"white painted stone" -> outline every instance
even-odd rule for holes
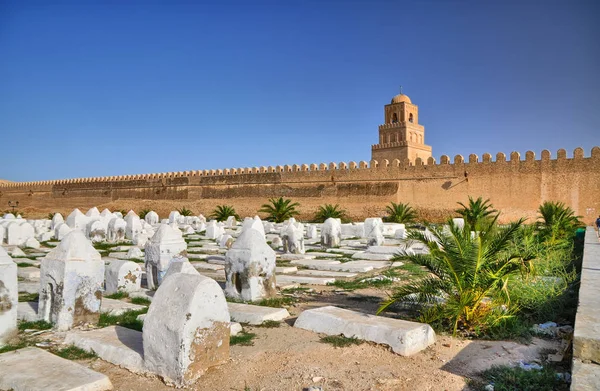
[[[181,256],[174,256],[169,263],[168,269],[166,273],[163,278],[163,281],[170,276],[179,273],[184,273],[196,275],[200,274],[193,265],[189,262],[188,258]]]
[[[25,220],[21,220],[15,219],[14,221],[10,222],[5,226],[6,230],[5,232],[6,240],[7,245],[15,245],[19,246],[24,244],[27,239],[35,237],[35,231],[34,227]]]
[[[143,339],[142,332],[119,326],[111,326],[88,331],[72,331],[68,332],[65,338],[65,344],[74,345],[89,352],[93,351],[99,357],[103,360],[119,366],[137,374],[144,374],[149,373],[145,367],[143,356]]]
[[[224,265],[213,264],[206,262],[191,262],[192,266],[197,269],[202,270],[224,270]],[[189,257],[190,253],[189,255],[188,253],[188,259]]]
[[[311,239],[313,240],[318,238],[318,234],[316,225],[308,224],[307,226],[306,224],[306,229],[305,238],[307,239]]]
[[[88,217],[100,217],[100,213],[97,207],[92,207],[87,211],[85,215]]]
[[[365,237],[365,230],[364,223],[360,222],[362,223],[354,223],[342,224],[341,227],[341,232],[342,236],[349,237]]]
[[[181,386],[192,385],[209,367],[227,362],[229,356],[229,331],[230,315],[223,291],[215,281],[204,276],[184,273],[177,273],[166,278],[156,292],[144,321],[143,343],[144,359],[146,368],[162,377],[166,382]]]
[[[14,214],[10,213],[6,213],[5,215],[4,213],[3,219],[15,219],[15,218]]]
[[[283,245],[283,243],[282,239],[278,236],[271,240],[270,247],[275,250],[276,250],[280,249]]]
[[[129,239],[133,239],[134,237],[142,232],[142,227],[141,222],[139,216],[132,211],[130,211],[125,219],[126,225],[125,238]]]
[[[107,233],[107,241],[110,243],[120,242],[124,240],[126,232],[127,224],[122,218],[114,217],[109,221]]]
[[[17,332],[18,295],[17,270],[17,266],[3,248],[0,246],[0,346],[6,344]]]
[[[321,243],[322,247],[330,248],[339,246],[341,239],[341,224],[340,219],[328,218],[322,226],[321,231]]]
[[[70,228],[79,230],[83,232],[84,231],[89,220],[88,216],[84,215],[79,209],[74,209],[69,215],[66,220],[66,223]]]
[[[105,276],[105,295],[110,295],[120,291],[129,293],[140,290],[141,286],[141,281],[142,269],[141,265],[131,261],[123,260],[114,260],[106,267]]]
[[[235,216],[229,216],[226,221],[225,227],[230,228],[236,227],[237,223]]]
[[[259,325],[268,320],[277,321],[283,320],[289,317],[290,315],[286,309],[282,308],[276,308],[238,303],[227,303],[231,317],[231,320],[240,323],[246,323],[252,325]]]
[[[453,218],[452,220],[455,226],[456,226],[461,229],[464,228],[465,224],[465,222],[464,218]]]
[[[171,211],[169,215],[169,224],[178,223],[179,220],[181,216],[179,212],[177,211]]]
[[[220,239],[219,240],[219,247],[229,249],[233,245],[234,241],[233,237],[230,235],[225,234],[227,235],[222,235]]]
[[[377,253],[372,253],[362,252],[364,253],[358,253],[355,254],[350,258],[357,259],[376,261],[389,261],[393,256],[393,254]]]
[[[349,338],[355,337],[361,339],[390,346],[395,353],[405,356],[410,356],[426,348],[435,342],[435,333],[429,325],[367,314],[331,306],[303,311],[295,322],[294,327],[300,328],[329,335],[343,335]]]
[[[277,274],[287,274],[294,273],[298,271],[297,267],[293,266],[278,266],[275,271],[276,271]]]
[[[93,242],[96,243],[105,241],[106,239],[108,224],[101,220],[92,220],[87,224],[85,232],[87,237]]]
[[[64,223],[64,219],[62,215],[59,213],[55,213],[52,218],[51,223],[51,230],[54,230],[59,223]]]
[[[92,370],[81,364],[63,358],[39,348],[33,347],[29,347],[5,353],[0,355],[0,389],[6,390],[23,391],[43,390],[48,391],[60,390],[77,391],[101,391],[113,389],[112,383],[107,376]]]
[[[382,234],[383,226],[383,222],[381,218],[366,218],[364,224],[364,238],[368,239],[368,245],[381,245],[383,242],[383,232]],[[369,244],[374,242],[377,244]]]
[[[265,237],[266,239],[266,234],[263,222],[261,220],[258,216],[253,217],[255,218],[246,218],[243,223],[242,225],[241,232],[243,232],[246,230],[250,229],[254,229],[259,232],[260,232],[264,239]]]
[[[301,275],[319,277],[327,277],[346,278],[350,278],[355,277],[359,274],[351,272],[332,271],[326,270],[299,270],[296,274]]]
[[[73,229],[69,227],[66,223],[58,223],[54,231],[54,238],[57,240],[61,240],[69,233],[73,230]]]
[[[269,297],[276,295],[275,271],[276,259],[275,252],[267,245],[263,235],[257,230],[251,228],[244,230],[232,246],[227,252],[225,258],[225,265],[226,281],[225,294],[230,297],[247,301],[253,301]]]
[[[13,248],[8,250],[8,252],[11,256],[12,257],[26,257],[26,254],[18,247],[13,247]]]
[[[39,308],[40,318],[54,324],[59,331],[67,330],[74,326],[85,323],[96,323],[100,312],[101,296],[104,280],[104,271],[105,267],[100,255],[80,230],[74,230],[66,236],[57,246],[42,259],[41,268]]]
[[[144,254],[140,248],[136,247],[132,247],[127,251],[126,258],[129,259],[144,259]]]
[[[159,218],[158,214],[154,211],[150,211],[145,215],[144,220],[149,224],[154,225],[159,223]]]
[[[41,247],[39,241],[32,237],[29,238],[24,241],[24,247],[38,249]]]
[[[283,249],[285,253],[303,254],[305,253],[304,238],[304,228],[303,224],[299,223],[294,221],[290,221],[288,225],[282,228],[281,234],[283,245]]]
[[[287,274],[283,275],[277,275],[277,285],[281,287],[291,284],[297,284],[320,285],[327,285],[335,282],[335,277],[319,277],[296,275],[292,275]]]
[[[214,240],[220,238],[225,232],[223,227],[217,223],[214,219],[207,224],[206,229],[205,235],[208,239],[212,239]]]
[[[156,289],[160,284],[168,268],[170,262],[173,257],[180,254],[187,249],[187,245],[183,238],[181,231],[168,224],[161,224],[153,237],[146,243],[145,250],[145,261],[147,281],[149,289]]]
[[[154,232],[154,230],[152,234],[153,235],[148,235],[146,230],[145,230],[140,233],[134,236],[131,243],[138,247],[144,247],[148,240],[153,236]]]
[[[240,323],[234,322],[233,321],[230,325],[230,335],[233,336],[234,336],[242,332],[243,330],[243,329]]]
[[[396,230],[394,234],[394,237],[397,239],[406,239],[407,237],[407,232],[404,224],[398,224],[399,227]]]

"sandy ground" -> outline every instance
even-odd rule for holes
[[[423,351],[410,357],[398,356],[385,346],[368,343],[339,348],[320,341],[320,335],[292,327],[295,315],[307,308],[331,304],[371,313],[375,312],[379,301],[376,297],[383,297],[386,291],[375,289],[368,289],[352,292],[334,292],[333,288],[325,287],[312,294],[300,293],[303,302],[288,308],[293,317],[276,328],[245,327],[246,331],[257,334],[252,346],[231,346],[230,362],[208,371],[191,389],[223,391],[233,390],[270,391],[299,390],[311,386],[321,386],[324,391],[358,390],[469,390],[467,381],[481,371],[495,364],[513,364],[521,360],[531,361],[538,359],[543,351],[559,349],[559,341],[535,339],[528,345],[504,341],[469,341],[439,335],[436,343]],[[139,376],[99,359],[84,361],[87,366],[110,377],[116,391],[163,390],[173,390],[157,378]]]

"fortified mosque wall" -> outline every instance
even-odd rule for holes
[[[583,148],[575,149],[570,159],[562,148],[554,159],[546,149],[537,161],[533,152],[527,151],[524,161],[518,152],[512,152],[507,160],[504,153],[498,153],[493,162],[491,154],[484,154],[481,160],[475,155],[470,155],[467,162],[461,155],[455,156],[453,162],[444,154],[437,163],[431,156],[426,162],[419,158],[412,162],[408,159],[403,160],[339,163],[227,169],[45,181],[0,184],[0,205],[7,205],[8,201],[19,201],[19,208],[32,217],[55,211],[68,212],[76,207],[86,209],[93,206],[139,210],[148,206],[164,216],[173,208],[185,206],[197,213],[209,214],[216,205],[227,204],[233,205],[241,216],[254,215],[267,198],[282,196],[289,197],[300,203],[301,218],[311,218],[318,206],[327,203],[340,204],[355,219],[382,214],[388,202],[408,202],[420,209],[426,218],[441,218],[457,207],[457,202],[467,202],[468,196],[490,198],[495,207],[502,212],[502,222],[524,216],[535,218],[538,206],[544,201],[561,201],[570,206],[590,224],[600,213],[600,147],[593,147],[590,157],[585,157]]]
[[[393,97],[390,104],[384,105],[384,124],[379,126],[379,143],[372,146],[372,161],[359,162],[243,168],[73,179],[36,182],[0,183],[0,211],[8,207],[8,201],[19,202],[19,209],[31,217],[43,217],[49,212],[69,213],[75,207],[86,209],[91,207],[140,210],[149,207],[165,217],[171,210],[184,206],[196,213],[207,215],[219,204],[233,205],[240,216],[253,216],[269,197],[286,196],[300,203],[301,219],[311,219],[320,204],[340,204],[354,220],[381,215],[389,202],[408,202],[419,210],[421,219],[437,221],[448,218],[457,207],[457,202],[467,202],[469,196],[489,198],[496,209],[502,212],[500,222],[523,217],[536,218],[538,206],[545,201],[561,201],[570,206],[590,224],[600,213],[600,147],[594,147],[586,158],[582,148],[575,149],[570,159],[562,148],[553,160],[549,151],[544,150],[539,161],[530,150],[522,161],[519,152],[512,152],[507,160],[504,153],[498,153],[493,162],[490,154],[484,154],[481,160],[475,154],[469,155],[467,163],[459,154],[451,162],[448,156],[442,155],[438,164],[432,156],[431,147],[425,144],[425,129],[419,122],[418,106],[402,93]]]

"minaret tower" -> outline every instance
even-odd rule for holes
[[[381,163],[386,158],[390,163],[395,159],[402,161],[407,158],[413,163],[418,156],[426,163],[427,159],[432,155],[430,146],[424,144],[424,127],[418,123],[418,106],[412,104],[410,98],[401,92],[399,95],[394,96],[389,104],[384,106],[384,124],[379,126],[379,143],[372,146],[372,159]]]

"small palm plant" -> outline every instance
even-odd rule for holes
[[[219,221],[226,221],[229,216],[233,216],[238,220],[240,219],[233,206],[227,205],[218,205],[212,212],[209,216],[209,218]]]
[[[494,209],[489,199],[485,200],[481,197],[479,197],[475,200],[469,196],[469,202],[467,206],[460,202],[458,204],[462,207],[454,211],[462,216],[466,223],[473,230],[480,230],[482,225],[486,225],[489,226],[488,222],[498,216],[498,211]]]
[[[401,223],[411,223],[415,221],[417,216],[416,211],[407,203],[398,203],[391,202],[391,204],[386,207],[387,216],[383,219],[388,222]]]
[[[397,288],[387,301],[383,302],[378,311],[380,313],[385,310],[393,303],[402,301],[417,304],[421,312],[421,321],[429,323],[440,323],[450,326],[455,336],[460,326],[466,330],[478,329],[483,330],[510,316],[510,311],[504,312],[502,305],[508,306],[510,302],[507,286],[510,277],[519,273],[528,271],[531,266],[531,259],[525,256],[505,251],[510,247],[522,224],[522,219],[512,223],[505,227],[496,227],[496,216],[476,235],[471,235],[470,230],[461,228],[449,219],[447,228],[427,226],[431,234],[416,230],[409,233],[409,239],[423,243],[429,253],[417,254],[409,250],[401,250],[392,260],[406,260],[426,268],[430,274],[424,277]]]
[[[193,212],[189,209],[185,208],[187,207],[183,207],[179,209],[177,209],[177,210],[181,216],[193,216]]]
[[[544,202],[538,209],[539,216],[538,229],[543,238],[550,244],[554,244],[559,241],[571,237],[577,227],[582,225],[580,220],[581,216],[576,216],[573,210],[561,202]]]
[[[319,222],[322,223],[329,218],[337,218],[345,220],[346,216],[346,211],[339,206],[339,204],[325,204],[320,206],[319,207],[314,217],[315,222]]]
[[[49,213],[48,212],[47,219],[52,220],[56,213],[57,212],[51,213],[53,212]]]
[[[142,209],[138,214],[138,215],[140,219],[144,219],[147,214],[151,211],[151,209],[145,208],[146,209]]]
[[[272,221],[279,223],[284,221],[299,214],[299,213],[296,209],[300,204],[289,199],[285,199],[282,197],[277,198],[273,198],[269,199],[270,204],[263,204],[259,212],[263,213],[267,213],[267,220]]]

